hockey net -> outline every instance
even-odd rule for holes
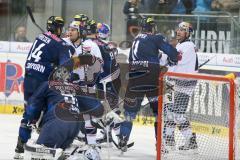
[[[168,72],[163,76],[161,76],[160,81],[159,111],[158,122],[159,120],[158,133],[157,148],[157,160],[168,159],[192,159],[196,160],[219,159],[228,159],[230,160],[237,159],[239,148],[239,130],[238,101],[238,94],[237,89],[239,88],[238,84],[235,80],[221,76],[217,76],[202,74],[192,74],[172,73]]]

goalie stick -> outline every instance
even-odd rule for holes
[[[39,29],[43,32],[45,31],[37,24],[33,15],[32,12],[31,8],[28,6],[26,6],[26,9],[30,17],[33,24]]]

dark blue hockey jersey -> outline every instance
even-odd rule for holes
[[[94,39],[94,43],[95,41],[98,45],[100,49],[102,57],[104,62],[103,67],[103,71],[100,75],[100,79],[105,79],[103,78],[111,77],[112,80],[114,80],[118,78],[120,74],[120,67],[118,63],[117,62],[116,57],[117,49],[115,48],[110,48],[109,44],[99,39]]]
[[[74,48],[66,44],[67,43],[60,38],[59,39],[56,35],[49,33],[51,32],[47,32],[43,34],[41,34],[36,38],[28,55],[27,60],[25,64],[25,73],[26,75],[30,75],[35,78],[40,80],[41,81],[47,81],[50,74],[54,68],[54,67],[62,64],[70,58],[71,54],[73,54],[74,50]]]
[[[158,34],[154,35],[148,34],[140,34],[138,35],[137,35],[134,41],[131,50],[130,48],[129,62],[136,61],[146,61],[150,63],[158,64],[160,63],[160,59],[159,50],[163,51],[166,55],[167,54],[171,61],[176,62],[178,61],[177,58],[178,53],[176,49],[170,45],[162,35]]]
[[[36,90],[29,100],[27,105],[25,115],[24,113],[24,118],[28,120],[29,121],[38,120],[38,119],[40,115],[41,111],[45,111],[49,110],[58,103],[62,101],[64,101],[64,97],[60,94],[49,88],[48,81],[44,81],[39,87],[38,90]]]

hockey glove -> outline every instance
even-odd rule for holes
[[[170,66],[172,66],[177,65],[177,61],[173,61],[168,57],[167,59],[169,67]]]
[[[182,59],[182,52],[178,52],[177,59],[179,61],[183,60]]]
[[[90,65],[90,66],[94,64],[96,60],[96,57],[89,54],[84,54],[86,55],[79,55],[78,57],[80,60],[80,65]]]
[[[76,73],[71,73],[70,79],[69,82],[76,83],[78,83],[80,80],[80,78],[78,74]]]

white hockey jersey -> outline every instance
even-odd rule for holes
[[[72,45],[75,49],[76,50],[76,54],[78,55],[86,53],[89,53],[102,60],[103,63],[103,59],[99,48],[97,44],[90,39],[85,39],[87,40],[83,41],[81,45],[77,46],[73,44],[69,38],[64,38],[64,39],[67,43]],[[86,80],[86,76],[85,78],[88,68],[89,70],[91,66],[85,66],[78,68],[73,71],[73,72],[78,74],[80,79],[80,81],[84,81]],[[101,67],[101,71],[103,70]],[[92,74],[94,74],[93,72]]]
[[[198,62],[196,50],[196,46],[195,45],[192,41],[188,40],[181,43],[178,43],[176,46],[177,51],[181,53],[182,55],[182,59],[178,61],[178,64],[174,66],[169,67],[168,71],[171,72],[183,73],[187,73],[191,74],[192,73],[196,73],[198,68]],[[197,81],[195,80],[186,79],[182,78],[177,78],[179,79],[170,79],[169,81],[174,84],[174,90],[179,92],[184,93],[190,96],[193,92],[197,83]]]
[[[194,43],[191,41],[185,41],[181,43],[178,43],[176,46],[177,51],[181,53],[182,55],[182,59],[178,61],[178,64],[174,66],[169,67],[168,71],[170,72],[191,73],[196,73],[196,72],[198,68],[198,63],[196,51],[196,47]]]

